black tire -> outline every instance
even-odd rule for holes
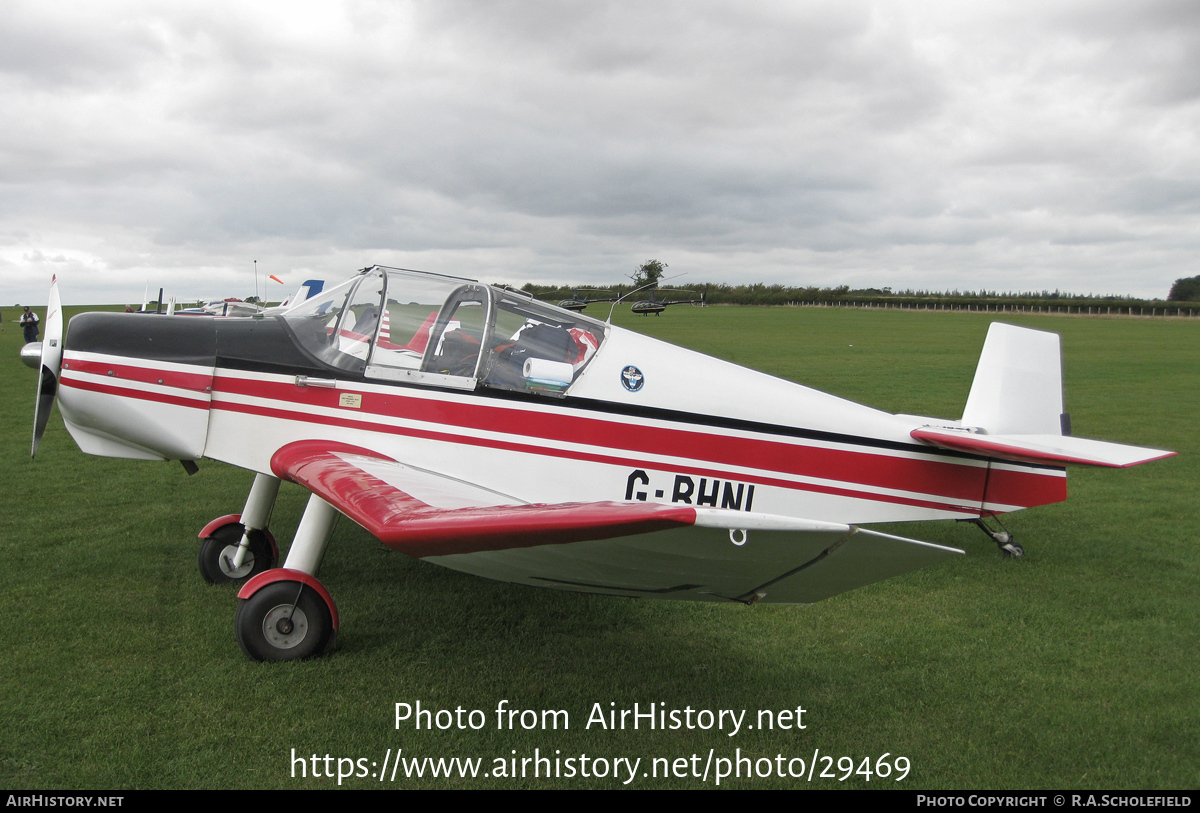
[[[244,529],[242,523],[232,523],[221,526],[202,542],[198,558],[199,571],[206,582],[210,584],[240,583],[275,566],[275,559],[272,547],[266,534],[259,530],[251,530],[249,537],[249,549],[241,567],[235,572],[229,567],[234,551],[240,542]]]
[[[258,661],[290,661],[318,656],[326,649],[333,637],[332,613],[326,603],[315,589],[296,581],[278,581],[264,587],[249,598],[240,602],[235,623],[238,641],[247,656]]]

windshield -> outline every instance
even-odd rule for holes
[[[376,271],[352,279],[299,304],[285,312],[282,317],[292,330],[303,347],[324,363],[351,372],[359,373],[363,370],[378,328],[384,280],[382,273]]]

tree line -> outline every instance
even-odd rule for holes
[[[1008,292],[989,290],[957,290],[942,292],[914,289],[868,288],[769,285],[761,283],[737,285],[707,283],[689,286],[660,285],[656,289],[658,299],[683,299],[702,294],[709,304],[766,305],[841,304],[871,307],[926,307],[932,309],[1024,310],[1033,308],[1076,312],[1079,307],[1125,311],[1129,309],[1161,309],[1189,302],[1200,302],[1200,277],[1192,278],[1194,287],[1175,285],[1167,300],[1117,295],[1076,294],[1055,290]],[[618,284],[602,288],[536,285],[529,282],[520,289],[539,299],[553,302],[575,298],[619,297],[629,295],[638,285]],[[645,292],[634,295],[633,299],[645,298]]]

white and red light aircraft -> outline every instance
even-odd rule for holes
[[[374,266],[278,316],[172,318],[89,312],[73,318],[65,339],[56,283],[48,310],[34,432],[35,453],[56,393],[67,428],[85,453],[126,458],[224,461],[257,473],[242,513],[215,519],[201,531],[200,570],[209,582],[243,581],[236,621],[237,640],[252,659],[287,660],[319,654],[339,629],[337,607],[316,575],[339,511],[396,550],[461,571],[522,584],[612,595],[728,602],[809,603],[964,552],[861,528],[863,523],[954,518],[982,522],[999,514],[1066,499],[1066,463],[1127,466],[1167,456],[1169,452],[1071,437],[1063,413],[1058,335],[996,323],[989,332],[963,417],[959,421],[888,414],[467,279]],[[282,479],[313,492],[282,567],[267,523]],[[1021,551],[1003,531],[988,531],[1010,555]]]

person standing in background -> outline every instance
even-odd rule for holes
[[[21,315],[19,321],[24,333],[24,340],[26,344],[37,341],[38,335],[38,326],[39,320],[37,315],[31,311],[30,306],[25,306],[24,311]]]

